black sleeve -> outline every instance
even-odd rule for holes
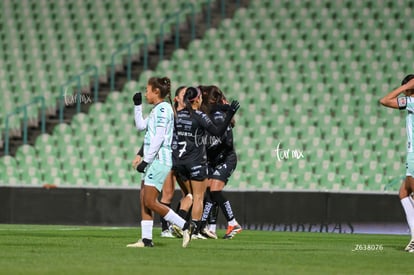
[[[214,124],[211,120],[205,113],[198,111],[194,112],[194,116],[201,126],[205,129],[211,134],[217,136],[222,136],[225,132],[230,123],[231,120],[235,113],[230,110],[226,112],[226,116],[224,122],[222,123],[218,126]]]
[[[144,155],[144,145],[143,143],[140,149],[137,153],[137,155],[141,156],[142,158]]]
[[[230,109],[231,108],[229,104],[217,104],[213,107],[215,108],[211,111],[214,112],[212,111],[217,111],[228,112]]]

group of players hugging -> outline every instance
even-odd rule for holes
[[[217,239],[216,228],[217,216],[220,208],[223,212],[228,224],[224,239],[231,239],[242,230],[234,215],[230,202],[223,194],[223,190],[237,165],[237,157],[234,146],[232,129],[235,125],[234,116],[240,106],[239,101],[228,102],[223,92],[216,86],[182,86],[176,89],[175,98],[171,100],[171,80],[167,77],[151,77],[147,83],[146,91],[144,95],[147,103],[153,105],[150,114],[144,119],[142,104],[142,92],[133,94],[135,124],[138,130],[145,131],[144,142],[132,163],[133,168],[142,174],[140,195],[141,217],[141,237],[137,242],[127,245],[127,247],[154,247],[152,235],[154,220],[154,212],[160,215],[162,228],[161,237],[182,238],[182,246],[186,248],[192,239]],[[182,192],[182,197],[176,211],[171,210],[171,203],[175,189],[175,182],[179,185]],[[161,201],[157,200],[162,193]]]

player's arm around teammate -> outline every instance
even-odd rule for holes
[[[414,75],[411,74],[406,76],[401,83],[402,85],[381,98],[379,102],[384,106],[395,109],[407,110],[406,124],[407,142],[406,173],[406,177],[399,190],[399,196],[403,208],[405,212],[407,221],[411,234],[411,239],[405,250],[409,252],[414,252],[414,210],[413,201],[411,196],[414,189],[414,152],[413,148],[414,136]]]
[[[221,135],[226,131],[231,119],[239,108],[239,102],[233,101],[228,111],[228,115],[225,121],[222,125],[217,126],[209,119],[207,115],[199,110],[202,100],[200,89],[189,87],[184,96],[184,102],[187,106],[177,114],[177,144],[180,146],[172,150],[178,156],[173,168],[177,171],[177,175],[185,182],[190,182],[193,197],[192,220],[197,225],[196,230],[194,235],[198,237],[201,226],[201,219],[203,208],[203,202],[207,181],[207,169],[205,143],[204,135],[207,131],[215,135]]]
[[[202,221],[202,233],[211,238],[218,238],[215,233],[216,229],[217,213],[218,215],[217,207],[220,207],[228,223],[227,230],[224,239],[230,239],[242,231],[242,227],[238,224],[230,202],[222,192],[237,165],[237,157],[233,142],[233,133],[232,129],[235,123],[233,118],[231,124],[227,129],[224,135],[220,136],[213,136],[207,139],[211,142],[206,146],[209,171],[208,176],[208,186]],[[223,93],[218,87],[214,86],[201,86],[203,97],[202,110],[208,114],[211,120],[217,125],[224,121],[225,111],[229,105]],[[207,220],[209,220],[209,229],[205,228]]]

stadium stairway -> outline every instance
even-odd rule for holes
[[[206,20],[208,9],[206,3],[202,8],[200,13],[195,15],[195,39],[202,38],[208,28],[216,28],[224,18],[231,18],[239,7],[245,7],[249,5],[250,0],[230,1],[217,0],[212,2],[211,11],[211,20],[208,27]],[[105,102],[108,96],[111,92],[110,79],[111,68],[107,65],[106,70],[106,78],[99,78],[99,90],[97,102],[82,102],[81,107],[81,113],[88,113],[91,106],[98,102]],[[115,87],[114,92],[122,92],[123,87],[128,80],[127,75],[127,56],[123,56],[123,64],[117,65],[115,75]],[[191,41],[190,29],[191,27],[191,16],[189,15],[179,28],[180,48],[186,49]],[[161,60],[159,56],[159,37],[152,45],[148,45],[148,70],[152,70],[156,68]],[[144,55],[133,56],[131,64],[131,80],[138,79],[144,68]],[[46,133],[51,134],[56,126],[60,124],[59,115],[59,110],[57,109],[51,112],[47,112],[46,119]],[[175,31],[164,38],[164,60],[170,59],[175,50]],[[18,132],[10,138],[9,145],[9,154],[14,157],[18,150],[23,144],[23,134]],[[40,121],[29,126],[27,144],[34,145],[37,138],[41,133]],[[65,106],[64,122],[69,124],[77,113],[76,104]],[[93,81],[91,78],[89,87],[82,87],[81,95],[88,96],[92,95]],[[0,142],[4,142],[4,133],[0,130]],[[0,145],[0,157],[4,156],[4,150]],[[110,29],[110,26],[105,27]]]

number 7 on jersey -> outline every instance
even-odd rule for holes
[[[180,149],[179,150],[179,158],[183,157],[182,156],[186,151],[187,142],[185,141],[181,141],[183,142],[178,142],[179,145],[183,147]]]

